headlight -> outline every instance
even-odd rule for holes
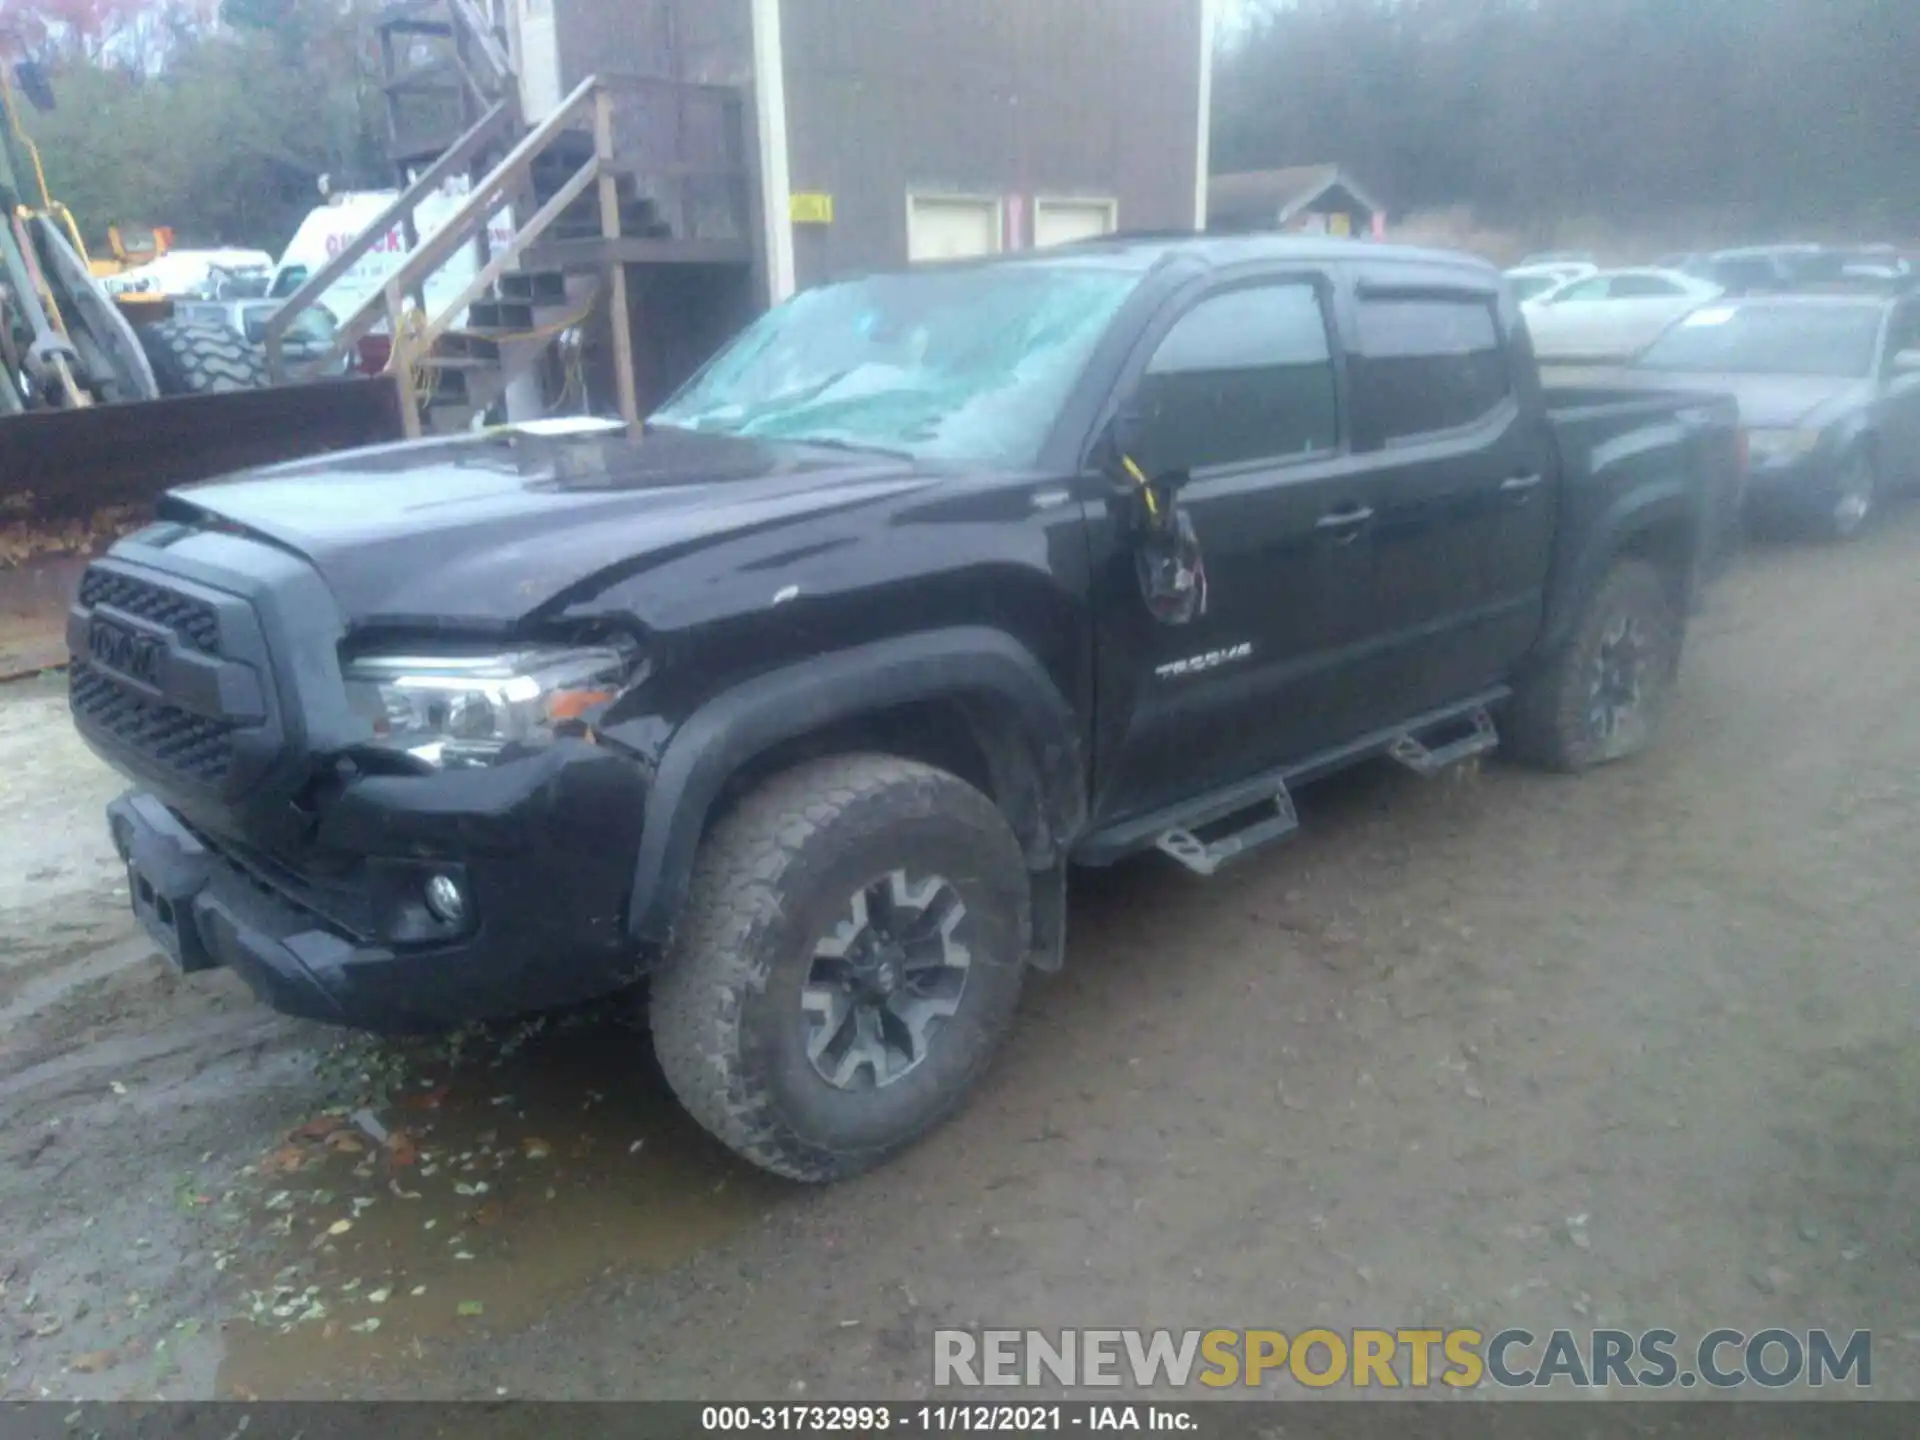
[[[1821,432],[1814,429],[1774,428],[1751,429],[1747,436],[1749,456],[1754,460],[1764,462],[1777,462],[1800,457],[1813,451],[1820,442]]]
[[[473,656],[373,655],[353,660],[344,671],[351,703],[373,726],[375,745],[403,752],[435,768],[483,767],[509,757],[516,749],[546,745],[586,711],[617,696],[631,668],[627,657],[612,648],[539,649]]]

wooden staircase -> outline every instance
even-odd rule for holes
[[[391,0],[379,19],[386,96],[400,196],[369,228],[292,294],[266,327],[265,344],[276,382],[289,378],[282,342],[292,322],[394,231],[406,238],[406,256],[377,293],[338,322],[332,350],[313,365],[317,374],[335,372],[366,336],[383,330],[392,342],[384,370],[399,380],[409,436],[464,430],[498,412],[515,381],[535,375],[548,411],[586,410],[588,389],[583,357],[588,326],[604,326],[615,407],[631,429],[640,425],[627,271],[632,264],[748,262],[743,104],[733,90],[639,77],[589,77],[534,127],[524,124],[504,39],[470,0]],[[717,164],[689,164],[682,142],[691,108],[714,105],[728,151]],[[665,133],[662,158],[618,154],[623,115],[658,116],[664,104],[679,117],[669,130],[644,125],[635,151]],[[429,303],[425,283],[464,247],[473,247],[477,270],[456,295]],[[461,196],[454,214],[424,236],[417,221],[422,201],[450,191]],[[706,234],[713,209],[686,198],[693,186],[717,180],[726,199],[718,234]]]

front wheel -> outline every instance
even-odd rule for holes
[[[661,1070],[691,1116],[736,1152],[765,1169],[802,1181],[829,1182],[867,1168],[922,1137],[960,1107],[1010,1027],[1022,984],[1029,899],[1027,871],[1019,844],[991,800],[955,777],[918,763],[869,754],[815,762],[782,775],[745,799],[702,844],[681,924],[651,986],[650,1022]]]
[[[1678,666],[1682,619],[1659,569],[1642,559],[1618,562],[1595,590],[1570,639],[1553,658],[1520,685],[1509,724],[1515,750],[1523,758],[1545,768],[1572,773],[1637,754],[1650,744]]]
[[[1841,460],[1834,484],[1830,507],[1821,519],[1820,530],[1828,538],[1841,541],[1854,539],[1864,532],[1876,511],[1879,489],[1877,472],[1872,455],[1866,449],[1856,449]]]

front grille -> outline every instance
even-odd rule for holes
[[[151,701],[125,688],[86,663],[76,661],[69,666],[70,701],[75,714],[127,747],[199,782],[214,783],[225,779],[232,768],[234,757],[233,727],[225,722],[205,718],[166,704]]]
[[[90,609],[103,605],[172,630],[188,645],[206,655],[220,654],[219,621],[212,605],[141,580],[95,567],[86,573],[79,591],[80,604]]]

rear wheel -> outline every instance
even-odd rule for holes
[[[1509,725],[1515,749],[1523,759],[1550,769],[1573,773],[1639,753],[1651,742],[1678,665],[1682,621],[1662,573],[1650,562],[1628,559],[1617,564],[1596,589],[1570,639],[1552,659],[1520,686]]]
[[[223,327],[174,319],[138,328],[138,333],[162,397],[227,392],[265,388],[270,381],[263,355],[239,335]]]
[[[797,767],[747,798],[704,842],[681,923],[651,987],[650,1021],[661,1069],[692,1117],[734,1150],[761,1167],[803,1181],[828,1181],[861,1171],[923,1136],[961,1105],[1011,1025],[1025,966],[1028,879],[1020,845],[990,799],[951,775],[917,763],[868,754]]]

